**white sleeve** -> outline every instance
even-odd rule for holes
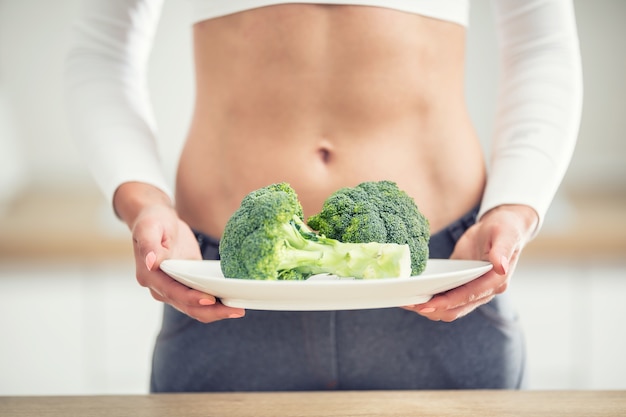
[[[539,216],[538,231],[569,164],[577,140],[582,104],[582,73],[578,37],[573,6],[571,0],[492,0],[499,39],[500,65],[497,110],[488,179],[480,210],[479,217],[492,208],[504,204],[523,204],[532,207]]]
[[[155,127],[148,94],[146,68],[153,39],[160,16],[162,0],[83,0],[78,21],[75,25],[66,63],[65,82],[65,94],[70,127],[81,151],[99,186],[110,202],[117,188],[124,182],[135,181],[143,182],[156,186],[172,197],[172,192],[161,165],[155,137]]]

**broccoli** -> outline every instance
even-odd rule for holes
[[[347,187],[340,189],[327,198],[320,213],[312,216],[306,221],[309,226],[321,234],[340,241],[356,243],[374,241],[384,243],[408,244],[411,252],[411,263],[412,275],[419,275],[424,271],[429,255],[428,245],[430,238],[429,221],[419,210],[413,198],[399,188],[395,182],[389,181],[365,182],[353,187]]]
[[[328,273],[344,277],[367,278],[402,277],[410,276],[410,248],[406,245],[373,243],[344,243],[320,235],[311,230],[304,222],[302,208],[295,191],[286,183],[278,183],[250,192],[242,201],[240,206],[228,220],[219,247],[222,271],[225,277],[264,280],[303,280],[314,274]]]

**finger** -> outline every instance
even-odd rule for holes
[[[157,223],[149,225],[142,225],[142,227],[138,227],[133,230],[133,240],[136,257],[143,260],[148,270],[152,270],[160,265],[160,257],[163,248],[162,243],[164,238],[163,235],[163,228]]]
[[[165,297],[164,297],[157,291],[151,288],[149,290],[151,294],[154,299],[161,302],[165,302]]]
[[[181,306],[195,307],[200,306],[206,306],[215,304],[216,300],[214,296],[188,287],[173,279],[163,272],[159,271],[154,271],[150,273],[150,284],[143,286],[148,286],[152,292],[158,294],[162,301]]]
[[[148,271],[152,271],[154,267],[157,260],[157,257],[154,251],[150,251],[146,254],[145,259],[145,263],[148,270]]]
[[[198,307],[194,307],[183,310],[184,313],[197,320],[203,323],[209,323],[225,319],[233,319],[245,317],[245,310],[243,309],[230,307],[226,306],[220,302],[218,302],[212,306]]]
[[[495,294],[485,294],[485,295],[465,304],[456,307],[444,309],[439,309],[420,306],[422,305],[406,306],[401,308],[415,312],[433,321],[441,321],[450,322],[468,314],[477,308],[491,301],[495,296]]]
[[[418,314],[419,314],[429,319],[434,321],[438,321],[451,322],[465,316],[473,311],[477,308],[491,301],[496,295],[493,294],[458,307],[446,310],[437,310],[430,313],[420,313],[418,310]]]
[[[522,243],[522,239],[520,235],[509,230],[506,234],[498,231],[494,234],[491,247],[488,253],[488,261],[492,263],[494,272],[500,275],[504,275],[508,274],[514,256],[520,249]]]
[[[245,315],[245,309],[228,307],[224,305],[213,296],[187,287],[175,281],[168,277],[165,277],[172,281],[171,286],[169,283],[159,289],[150,288],[150,292],[155,299],[170,305],[182,313],[187,315],[199,321],[206,323],[228,318],[239,318]]]
[[[422,305],[425,307],[431,307],[440,310],[452,309],[485,297],[495,293],[495,289],[500,287],[506,279],[502,276],[494,272],[490,271],[480,277],[473,280],[468,283],[440,294],[436,295],[430,300]]]
[[[150,288],[149,289],[153,298],[158,301],[165,302],[169,304],[179,304],[183,305],[194,306],[194,303],[180,303],[177,301],[169,298],[157,290],[158,289]],[[198,300],[198,304],[202,306],[207,306],[215,304],[218,300],[213,296],[208,294],[200,293],[201,294]]]
[[[410,307],[409,309],[427,317],[438,317],[442,315],[442,312],[460,309],[467,305],[473,305],[504,291],[508,283],[507,276],[503,276],[491,271],[478,278],[466,284],[435,296],[425,303],[415,305]]]

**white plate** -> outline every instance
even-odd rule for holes
[[[228,278],[224,278],[218,261],[182,260],[166,260],[162,262],[160,268],[173,278],[189,287],[202,291],[220,298],[223,304],[233,307],[261,310],[305,311],[324,310],[342,310],[395,307],[422,303],[427,301],[434,295],[464,284],[484,274],[492,268],[491,263],[480,261],[437,259],[429,259],[425,271],[419,276],[404,278],[391,278],[372,280],[358,280],[351,278],[340,278],[329,275],[315,276],[303,281],[270,281]]]
[[[373,280],[359,280],[351,278],[341,278],[331,275],[317,275],[305,281],[262,281],[233,278],[224,278],[219,261],[181,260],[172,259],[161,262],[161,269],[176,280],[192,288],[202,291],[220,298],[223,304],[228,306],[259,310],[283,310],[298,311],[329,310],[352,310],[359,309],[396,307],[426,302],[434,295],[462,285],[482,275],[491,269],[492,265],[488,262],[441,259],[429,259],[424,272],[418,276],[406,278],[385,278]]]

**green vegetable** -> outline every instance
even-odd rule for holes
[[[419,210],[413,198],[400,189],[396,183],[391,181],[380,181],[378,182],[364,182],[355,187],[348,187],[338,190],[326,200],[320,213],[310,217],[307,222],[311,228],[328,237],[342,241],[356,243],[374,241],[384,243],[408,244],[411,251],[411,263],[412,275],[419,275],[424,271],[429,255],[430,228],[428,220]]]
[[[278,183],[253,191],[243,199],[240,206],[227,222],[219,247],[222,271],[225,277],[264,280],[290,280],[305,279],[314,274],[327,273],[345,277],[366,278],[405,277],[410,275],[410,251],[407,245],[373,243],[345,243],[319,235],[311,230],[304,222],[302,207],[294,190],[286,183]]]

